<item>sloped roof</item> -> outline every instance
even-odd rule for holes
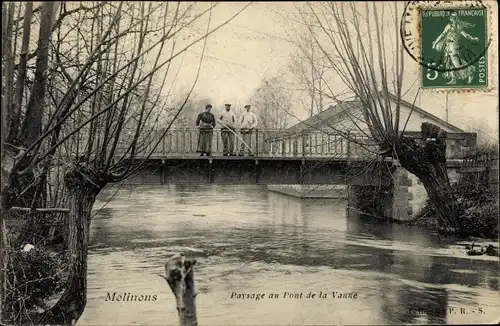
[[[413,111],[418,113],[443,125],[449,128],[455,132],[465,132],[465,131],[456,126],[449,123],[430,113],[417,106],[410,103],[402,99],[400,101],[402,105],[412,108],[413,106]],[[389,98],[395,101],[397,100],[397,96],[393,94],[389,93]]]
[[[343,112],[347,112],[360,107],[363,103],[358,100],[341,102],[311,117],[292,126],[287,129],[287,132],[296,133],[309,129],[317,128],[320,124],[331,121],[335,117],[339,118]],[[465,131],[443,120],[419,107],[401,99],[401,105],[411,108],[413,107],[413,113],[417,113],[421,115],[437,122],[456,132],[463,132]],[[396,101],[397,97],[389,92],[389,98],[394,101]]]
[[[322,123],[329,121],[336,116],[337,116],[344,112],[349,111],[360,106],[361,102],[356,100],[352,101],[341,102],[333,106],[331,106],[327,109],[311,117],[292,126],[287,129],[287,132],[296,133],[301,131],[318,127]]]

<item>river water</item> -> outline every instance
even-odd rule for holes
[[[175,300],[165,280],[156,274],[164,274],[164,263],[171,254],[184,251],[197,258],[195,279],[198,292],[197,301],[198,322],[202,325],[283,325],[324,324],[347,325],[479,323],[489,323],[500,320],[499,297],[498,257],[467,257],[459,244],[445,243],[431,232],[399,225],[375,224],[346,214],[346,200],[303,200],[270,192],[260,186],[172,185],[140,185],[105,190],[96,204],[92,223],[89,253],[88,300],[86,309],[77,325],[178,325]],[[118,301],[109,299],[116,292],[115,296],[149,295],[150,301]],[[236,299],[237,294],[265,294],[263,299]],[[332,298],[332,292],[351,293],[351,298]],[[298,298],[290,294],[283,298],[285,292],[297,294]]]

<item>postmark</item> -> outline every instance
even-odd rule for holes
[[[491,40],[488,33],[489,9],[480,1],[415,1],[407,4],[404,14],[401,20],[401,35],[406,52],[420,65],[420,78],[422,88],[433,89],[484,89],[489,87],[489,62],[488,51]]]

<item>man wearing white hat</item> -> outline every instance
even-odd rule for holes
[[[234,115],[231,109],[231,104],[225,104],[225,111],[222,112],[220,116],[221,132],[221,136],[223,143],[223,156],[234,156],[235,154],[234,142],[235,138],[235,126],[236,120]]]
[[[245,107],[246,112],[243,113],[240,119],[240,128],[243,140],[240,150],[239,155],[243,156],[245,152],[249,155],[253,155],[251,148],[249,147],[251,143],[252,135],[253,130],[257,127],[257,118],[255,114],[250,111],[252,106],[247,104]]]

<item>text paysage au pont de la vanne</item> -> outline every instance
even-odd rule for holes
[[[257,301],[267,299],[329,299],[358,299],[358,292],[339,292],[335,291],[323,292],[324,291],[314,292],[311,291],[307,292],[285,292],[287,291],[279,293],[274,292],[272,293],[245,293],[231,292],[230,298],[240,300],[255,300]]]

